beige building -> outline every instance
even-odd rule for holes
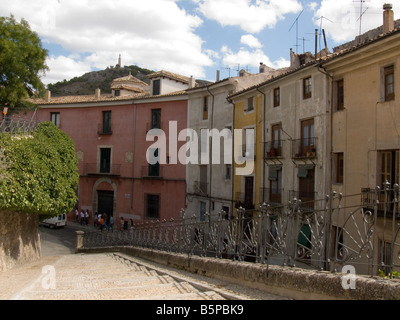
[[[232,148],[227,149],[229,145],[224,143],[228,140],[223,137],[225,132],[232,140],[233,126],[233,105],[227,100],[228,96],[244,89],[265,81],[273,76],[277,76],[283,70],[274,70],[260,63],[260,74],[251,74],[242,70],[238,77],[233,77],[217,81],[208,85],[187,90],[188,96],[188,127],[195,132],[199,140],[198,164],[188,163],[187,168],[187,204],[186,213],[190,216],[196,215],[199,220],[203,220],[205,213],[215,214],[224,211],[227,217],[233,215],[233,193],[232,186],[234,173],[233,168]],[[220,134],[221,138],[209,136],[205,136],[204,132],[210,132],[215,129],[216,135]],[[215,159],[216,155],[214,151],[217,143],[219,143],[220,151],[219,158]]]
[[[359,250],[366,259],[370,259],[387,273],[399,266],[400,241],[398,236],[399,230],[399,217],[396,199],[398,195],[395,186],[399,184],[400,114],[400,86],[400,36],[399,21],[394,21],[390,5],[384,5],[384,13],[383,26],[365,34],[350,43],[336,48],[333,56],[321,64],[330,77],[330,109],[332,128],[331,133],[332,139],[329,146],[332,165],[331,175],[332,189],[343,195],[342,206],[349,209],[339,214],[333,214],[333,221],[340,233],[345,222],[354,230],[355,238],[351,238],[343,232],[343,241],[344,254],[349,254],[352,248]],[[356,233],[366,234],[371,229],[374,233],[367,244],[361,242]],[[374,219],[374,203],[377,204],[377,219]],[[363,207],[359,208],[361,198]],[[358,210],[357,218],[352,220]],[[376,193],[376,186],[381,189]],[[384,188],[390,189],[385,193]],[[372,215],[367,214],[369,209]],[[379,203],[373,201],[379,199]]]

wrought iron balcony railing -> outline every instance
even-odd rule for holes
[[[84,174],[85,176],[90,175],[111,175],[118,176],[122,173],[120,173],[121,165],[119,164],[115,164],[111,165],[108,167],[102,167],[95,163],[85,163],[84,166]]]
[[[264,158],[267,159],[279,158],[283,156],[282,150],[284,142],[283,140],[272,141],[266,142],[264,144]]]
[[[317,143],[317,139],[316,137],[312,137],[310,138],[302,139],[298,139],[292,140],[292,159],[300,159],[309,158],[307,159],[316,158],[317,156],[317,149],[316,147]]]

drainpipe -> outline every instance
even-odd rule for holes
[[[257,88],[255,89],[263,95],[263,105],[262,128],[262,138],[263,144],[262,148],[263,152],[262,157],[263,155],[262,164],[262,172],[261,170],[262,177],[262,181],[263,195],[262,193],[263,198],[263,202],[264,202],[264,198],[265,180],[265,176],[264,172],[265,166],[264,158],[265,152],[265,130],[264,125],[266,122],[266,118],[265,120],[266,114],[266,94]]]
[[[232,101],[231,99],[226,98],[227,102],[231,104],[232,104],[232,150],[232,159],[231,184],[231,199],[232,209],[230,213],[233,219],[234,207],[235,209],[234,193],[234,189],[235,163],[235,141],[234,137],[235,123],[235,106]]]
[[[130,201],[131,211],[133,208],[134,188],[135,174],[134,175],[135,162],[135,158],[136,156],[135,151],[136,131],[136,118],[137,108],[137,104],[133,101],[134,110],[133,125],[133,133],[132,150],[133,154],[132,165],[132,169],[131,188],[131,197]]]
[[[210,190],[208,198],[209,198],[209,209],[208,213],[211,214],[212,203],[212,166],[213,168],[212,159],[212,141],[213,139],[211,137],[211,141],[209,138],[210,144],[209,151],[209,155],[210,175],[210,180],[209,178],[210,184]],[[211,91],[210,90],[208,86],[207,89],[208,93],[212,96],[212,101],[211,108],[212,106],[211,115],[211,121],[210,125],[212,131],[213,128],[213,125],[214,121],[213,117],[214,113],[214,102],[215,98]]]
[[[325,227],[330,229],[326,230],[325,235],[328,235],[328,237],[325,237],[325,247],[326,249],[328,244],[328,250],[325,250],[325,260],[326,262],[325,269],[329,269],[329,263],[327,262],[329,258],[330,250],[330,243],[329,239],[331,239],[331,221],[333,212],[332,203],[332,199],[333,167],[333,91],[334,83],[333,74],[329,74],[322,66],[322,64],[318,64],[317,66],[318,71],[327,76],[331,81],[331,95],[329,104],[330,116],[330,139],[329,144],[330,164],[329,187],[328,186],[329,194],[329,225]]]

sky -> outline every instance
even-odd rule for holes
[[[256,74],[261,62],[274,69],[289,66],[290,49],[298,53],[315,50],[315,30],[318,30],[318,49],[325,47],[321,30],[325,30],[326,38],[329,49],[353,39],[359,34],[382,25],[383,0],[323,0],[313,1],[291,0],[15,0],[0,2],[1,17],[13,15],[18,20],[25,19],[42,40],[42,46],[48,50],[47,66],[51,69],[41,77],[44,84],[70,79],[91,71],[101,70],[117,65],[120,53],[123,65],[134,65],[156,71],[164,70],[199,79],[215,81],[218,69],[221,79],[237,76],[239,70],[243,69]],[[396,20],[400,18],[400,4],[398,0],[393,6]]]

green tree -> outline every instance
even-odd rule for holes
[[[50,122],[42,122],[32,136],[14,136],[7,134],[0,134],[0,209],[11,211],[38,214],[43,219],[61,214],[70,212],[73,208],[77,201],[76,192],[79,180],[78,167],[74,144],[70,137]]]
[[[45,61],[48,54],[47,50],[43,49],[41,41],[38,35],[30,29],[28,22],[22,18],[19,24],[15,19],[13,15],[10,17],[0,17],[0,108],[9,107],[9,113],[17,112],[22,109],[28,109],[35,106],[28,102],[26,98],[43,95],[45,88],[41,81],[40,76],[49,69]]]

